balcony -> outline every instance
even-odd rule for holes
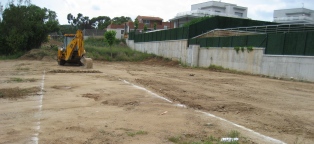
[[[188,15],[197,16],[197,17],[210,16],[214,15],[221,16],[231,17],[240,18],[244,18],[238,15],[233,14],[229,14],[220,12],[214,12],[202,10],[193,10],[191,11],[181,12],[176,15],[176,17],[180,17]]]
[[[274,18],[274,22],[283,23],[314,23],[314,19],[308,16],[295,16],[291,17],[282,17]]]

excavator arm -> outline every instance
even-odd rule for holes
[[[85,52],[86,54],[84,47],[84,40],[83,33],[81,30],[77,30],[76,34],[65,34],[65,42],[64,40],[65,45],[64,48],[58,50],[58,61],[59,65],[63,65],[67,62],[72,62],[80,64],[83,64],[85,68],[92,68],[92,59],[88,58],[85,58]],[[71,41],[69,40],[72,39]],[[69,41],[71,42],[66,42]]]
[[[66,52],[65,59],[66,61],[71,60],[72,56],[73,58],[74,51],[77,51],[77,56],[82,57],[85,53],[83,37],[82,31],[81,30],[77,30],[76,34],[75,35],[71,34],[67,34],[64,36],[68,37],[72,37],[74,36],[73,40],[66,46]]]

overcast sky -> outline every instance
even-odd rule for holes
[[[211,0],[31,0],[31,3],[43,8],[45,7],[54,11],[57,13],[60,24],[67,24],[67,14],[72,13],[75,17],[78,13],[82,13],[85,16],[89,16],[90,18],[100,16],[108,16],[111,18],[115,17],[126,16],[130,17],[134,20],[138,15],[147,16],[155,16],[163,18],[165,22],[176,16],[177,13],[191,10],[191,4],[206,2]],[[314,0],[220,0],[224,2],[236,4],[239,6],[248,7],[248,17],[252,19],[256,20],[273,21],[273,11],[279,9],[299,8],[303,7],[314,10]],[[6,4],[8,0],[0,0],[3,6]]]

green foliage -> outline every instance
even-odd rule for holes
[[[70,25],[60,25],[59,28],[60,29],[59,33],[60,35],[69,34],[75,34],[77,30],[78,29]]]
[[[135,34],[138,28],[139,23],[138,19],[135,19],[134,26],[134,28]]]
[[[104,35],[105,39],[105,42],[108,43],[109,46],[111,47],[114,43],[116,39],[115,37],[116,33],[116,31],[107,31],[107,33],[106,31]]]
[[[146,135],[149,133],[145,131],[139,131],[137,132],[127,132],[127,135],[133,137],[136,135]]]
[[[122,24],[129,21],[133,21],[132,20],[130,17],[126,17],[122,16],[120,17],[114,17],[112,20],[113,24],[121,25]]]
[[[247,48],[247,52],[250,53],[252,50],[253,52],[253,47],[252,46],[248,46]]]
[[[97,22],[98,22],[98,29],[104,30],[103,29],[107,28],[108,24],[109,26],[111,22],[111,18],[107,16],[100,16],[92,18],[89,22],[90,25],[86,27],[86,29],[90,29],[93,28],[91,25]]]
[[[156,21],[154,24],[154,30],[156,30],[157,26]]]
[[[105,42],[106,43],[104,43],[102,38],[98,38],[90,37],[88,39],[84,40],[84,42],[85,46],[98,47],[104,47],[109,45]]]
[[[205,16],[203,17],[194,19],[189,22],[185,23],[183,26],[183,27],[187,27],[193,24],[206,20],[210,18],[210,16]]]
[[[85,45],[85,48],[87,52],[87,57],[94,59],[92,60],[97,60],[116,61],[142,61],[151,58],[156,57],[155,55],[151,54],[143,53],[135,51],[127,47],[115,46],[114,45],[112,49],[108,47],[100,47]]]
[[[241,51],[244,52],[245,48],[243,47],[241,47]]]
[[[233,130],[228,133],[228,137],[233,138],[238,138],[240,136],[240,132],[236,131],[237,130]]]
[[[213,136],[205,137],[202,138],[198,137],[186,137],[185,135],[183,136],[173,136],[168,138],[168,142],[169,141],[176,144],[239,144],[240,142],[242,143],[247,143],[249,142],[245,140],[247,139],[243,137],[241,137],[242,140],[238,141],[224,142],[220,141],[221,139],[222,138],[217,138]],[[240,134],[238,131],[232,130],[234,131],[229,132],[226,137],[231,138],[239,138]],[[197,140],[198,139],[200,140]]]
[[[144,53],[138,52],[133,50],[128,47],[124,46],[113,45],[112,47],[114,47],[112,49],[108,47],[110,45],[104,44],[103,39],[95,38],[90,38],[84,41],[85,46],[84,46],[87,52],[87,57],[94,59],[92,60],[97,60],[116,61],[142,61],[151,58],[156,57],[155,55],[151,54]],[[112,58],[111,56],[112,53]]]
[[[21,5],[17,6],[12,4],[4,10],[3,15],[3,20],[0,24],[0,34],[1,32],[0,41],[1,42],[0,49],[0,55],[14,55],[18,53],[27,51],[33,48],[39,48],[42,42],[47,41],[48,34],[59,30],[58,21],[56,21],[56,17],[55,12],[44,8],[44,9],[34,5],[26,6]]]
[[[145,25],[144,28],[144,32],[148,31],[147,30],[147,25]]]
[[[16,53],[12,55],[0,55],[0,60],[5,60],[16,59],[22,56],[24,53],[20,52]]]
[[[241,47],[234,47],[234,51],[235,49],[237,53],[239,52],[240,48]]]

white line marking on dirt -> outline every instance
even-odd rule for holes
[[[40,94],[39,103],[39,104],[40,105],[36,106],[38,110],[37,114],[36,112],[34,116],[36,119],[37,117],[37,123],[36,121],[35,126],[34,128],[36,132],[35,133],[31,138],[32,143],[34,144],[38,144],[39,140],[38,135],[39,135],[40,125],[41,121],[40,123],[42,113],[42,109],[43,103],[42,103],[44,95],[43,92],[44,94],[44,90],[45,74],[45,70],[43,73],[42,80],[40,88],[40,92],[37,94]]]
[[[259,133],[257,132],[255,132],[255,131],[245,127],[232,122],[220,117],[214,115],[203,111],[198,111],[198,110],[195,112],[199,112],[204,114],[210,117],[213,117],[225,122],[226,122],[235,126],[242,129],[250,132],[258,136],[263,138],[264,139],[265,139],[270,142],[277,144],[286,144],[286,143],[276,139],[270,137]]]
[[[133,84],[125,80],[123,80],[124,83],[129,84],[136,88],[147,92],[156,97],[164,100],[170,103],[174,103],[172,101],[164,97],[157,95],[159,94],[153,93],[153,92],[148,90],[144,88]]]
[[[270,142],[277,144],[286,144],[286,143],[276,139],[270,137],[259,133],[255,131],[245,127],[232,122],[225,119],[217,116],[210,113],[209,113],[202,111],[196,110],[196,112],[202,113],[206,115],[207,116],[216,118],[220,120],[228,123],[244,130],[252,133]],[[136,85],[129,82],[128,81],[119,79],[120,80],[127,84],[129,84],[136,88],[147,92],[158,98],[162,99],[170,103],[174,103],[172,101],[164,97],[160,96],[153,92],[148,90],[147,89]],[[182,104],[176,104],[176,106],[180,107],[187,108],[187,106]]]

